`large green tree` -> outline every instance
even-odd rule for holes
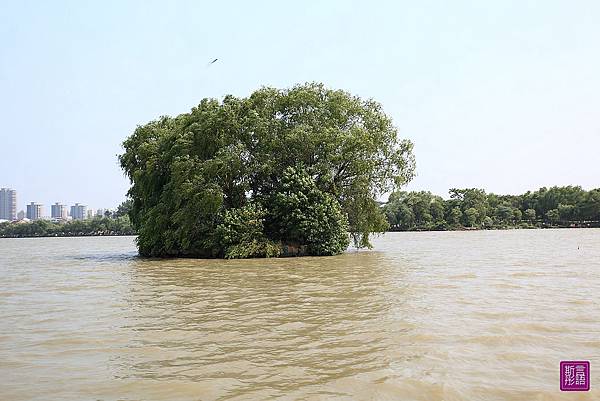
[[[119,158],[122,167],[132,183],[129,193],[132,203],[129,215],[139,234],[138,245],[141,254],[150,256],[269,256],[273,254],[271,243],[275,240],[284,246],[290,243],[305,246],[309,254],[335,254],[343,251],[348,243],[342,238],[349,233],[357,247],[369,247],[369,234],[386,231],[388,223],[375,200],[384,193],[397,189],[414,177],[414,160],[411,141],[399,139],[395,127],[376,101],[362,99],[340,90],[330,90],[319,84],[306,84],[287,89],[262,88],[246,98],[227,96],[221,101],[205,99],[189,113],[163,118],[138,127],[124,143],[124,152]],[[234,235],[235,221],[260,215],[261,222],[251,226],[263,234],[255,236],[254,251],[248,255],[240,251],[243,246],[230,240],[248,241],[247,235]],[[229,240],[224,241],[224,232]]]

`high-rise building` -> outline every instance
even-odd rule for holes
[[[16,196],[16,192],[14,189],[6,188],[0,188],[0,219],[13,221],[17,219],[16,213],[17,213],[16,207],[17,201]]]
[[[56,219],[65,220],[67,217],[67,209],[65,205],[57,202],[55,204],[51,205],[51,218]]]
[[[32,202],[31,203],[27,205],[27,212],[26,214],[28,219],[33,220],[37,220],[42,218],[43,214],[43,205],[38,203]]]
[[[17,213],[17,220],[20,221],[24,219],[25,217],[25,212],[22,210]]]
[[[74,204],[76,205],[71,206],[71,216],[73,220],[82,220],[86,218],[87,217],[87,213],[86,209],[87,209],[86,205],[82,205],[78,203]]]

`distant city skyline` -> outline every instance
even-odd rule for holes
[[[116,210],[118,205],[108,208],[100,207],[96,208],[77,202],[72,203],[54,202],[48,210],[43,202],[31,201],[21,206],[18,200],[18,191],[13,188],[5,187],[0,187],[0,220],[19,220],[23,218],[34,220],[45,218],[58,219],[65,219],[69,218],[76,219],[85,219],[91,216],[103,215],[108,210]],[[23,212],[21,217],[18,215]]]
[[[80,203],[99,208],[114,208],[125,199],[129,184],[116,162],[123,141],[139,125],[162,116],[187,112],[205,97],[245,96],[264,85],[282,88],[313,80],[380,102],[399,130],[400,137],[413,140],[418,174],[407,190],[427,190],[447,198],[449,189],[478,187],[499,194],[516,194],[546,186],[580,185],[585,189],[600,187],[600,166],[597,162],[597,151],[600,147],[600,80],[596,79],[600,64],[597,40],[600,35],[600,2],[586,1],[570,3],[556,1],[454,2],[309,2],[282,4],[278,2],[245,3],[151,2],[104,2],[98,3],[8,2],[0,10],[0,116],[3,122],[0,185],[18,190],[18,211],[31,201],[47,205]]]
[[[62,210],[55,207],[60,205],[70,217],[71,215],[72,206],[78,205],[79,206],[85,206],[86,210],[92,210],[95,214],[97,210],[107,211],[105,210],[114,210],[118,207],[120,203],[116,205],[108,207],[102,207],[101,205],[95,206],[90,206],[81,202],[43,202],[34,200],[24,201],[18,197],[19,191],[15,190],[17,197],[17,201],[15,211],[15,220],[16,218],[16,214],[20,211],[24,211],[26,214],[27,207],[33,203],[42,206],[42,217],[50,218],[54,218],[55,216],[54,210]],[[0,220],[5,219],[1,213],[0,214]],[[2,203],[0,197],[0,208]],[[56,213],[62,213],[61,211]]]

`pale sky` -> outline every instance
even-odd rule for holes
[[[574,184],[589,189],[600,186],[600,1],[525,1],[486,2],[403,1],[225,2],[76,1],[0,2],[0,186],[17,189],[19,211],[30,201],[44,202],[47,215],[53,202],[82,203],[98,208],[113,208],[123,200],[129,184],[118,166],[116,155],[121,152],[121,142],[139,125],[163,115],[176,115],[188,111],[204,97],[245,96],[262,86],[287,87],[312,80],[381,102],[403,137],[414,141],[418,176],[407,189],[428,190],[446,197],[449,187],[480,187],[489,192],[515,194],[545,186]],[[220,60],[208,69],[206,63],[215,58]]]

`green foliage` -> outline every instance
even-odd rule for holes
[[[499,221],[506,224],[512,222],[514,214],[511,206],[503,203],[503,204],[498,205],[495,209],[495,216],[497,219]]]
[[[131,225],[128,216],[123,216],[115,219],[104,217],[98,217],[87,220],[76,220],[65,222],[53,222],[45,220],[38,220],[31,222],[9,222],[0,224],[0,237],[18,237],[77,236],[112,235],[134,235],[135,231]]]
[[[224,221],[217,226],[216,232],[223,249],[225,258],[273,257],[280,255],[280,245],[266,238],[264,234],[264,223],[266,212],[260,205],[253,204],[249,204],[240,208],[230,209],[225,212]]]
[[[456,227],[460,226],[460,223],[462,219],[463,214],[460,208],[458,207],[453,207],[450,211],[449,222],[452,226]]]
[[[542,188],[535,192],[528,192],[522,195],[506,195],[486,194],[483,190],[474,188],[466,189],[450,189],[450,199],[445,200],[428,192],[393,192],[383,210],[392,230],[427,230],[460,229],[464,227],[493,229],[492,228],[565,226],[600,226],[600,189],[585,191],[579,186],[562,187]]]
[[[560,214],[558,209],[552,209],[545,213],[548,220],[552,223],[557,223],[560,219]]]
[[[369,234],[385,231],[389,224],[374,199],[382,194],[396,189],[410,180],[415,172],[411,142],[398,139],[396,130],[377,102],[365,101],[340,90],[330,90],[319,84],[305,84],[288,90],[260,89],[247,98],[225,97],[222,102],[206,98],[189,113],[172,118],[166,117],[139,127],[123,144],[125,151],[119,158],[122,167],[132,183],[129,193],[132,203],[128,214],[139,232],[138,243],[140,254],[148,256],[200,256],[205,257],[270,255],[269,247],[255,246],[253,252],[241,252],[247,242],[223,243],[223,231],[235,216],[242,218],[248,211],[232,215],[227,212],[251,205],[266,212],[261,240],[306,246],[309,254],[326,255],[343,252],[347,244],[347,230],[358,247],[370,246]],[[286,191],[297,195],[297,199],[283,199]],[[298,188],[308,189],[302,198]]]
[[[476,225],[478,218],[479,214],[477,209],[473,207],[469,207],[471,208],[466,209],[464,213],[464,217],[466,224],[466,226],[470,227],[474,227]]]
[[[261,257],[278,257],[281,253],[281,245],[273,241],[264,239],[260,240],[254,240],[233,245],[228,248],[224,256],[229,259],[235,259]]]
[[[306,245],[308,253],[312,255],[332,255],[342,253],[349,246],[348,229],[348,221],[337,200],[330,194],[320,190],[313,179],[304,169],[289,167],[283,172],[282,180],[275,187],[273,194],[267,203],[269,207],[269,232],[276,238],[293,244]]]
[[[484,190],[474,188],[466,189],[458,189],[454,188],[449,190],[451,201],[455,204],[460,204],[460,208],[463,213],[463,222],[466,226],[473,227],[476,225],[480,225],[488,210],[488,201]]]
[[[384,208],[384,212],[392,229],[411,230],[424,230],[439,229],[445,223],[444,218],[444,202],[441,197],[433,195],[429,192],[422,191],[420,192],[396,192],[391,194],[388,203]]]
[[[536,213],[535,209],[529,208],[525,210],[524,215],[525,220],[526,220],[529,222],[534,222],[536,219]]]
[[[112,213],[112,217],[117,218],[129,215],[130,210],[132,209],[133,203],[131,199],[128,199],[120,204],[117,208],[117,210]],[[111,216],[107,216],[105,217],[109,217]]]

